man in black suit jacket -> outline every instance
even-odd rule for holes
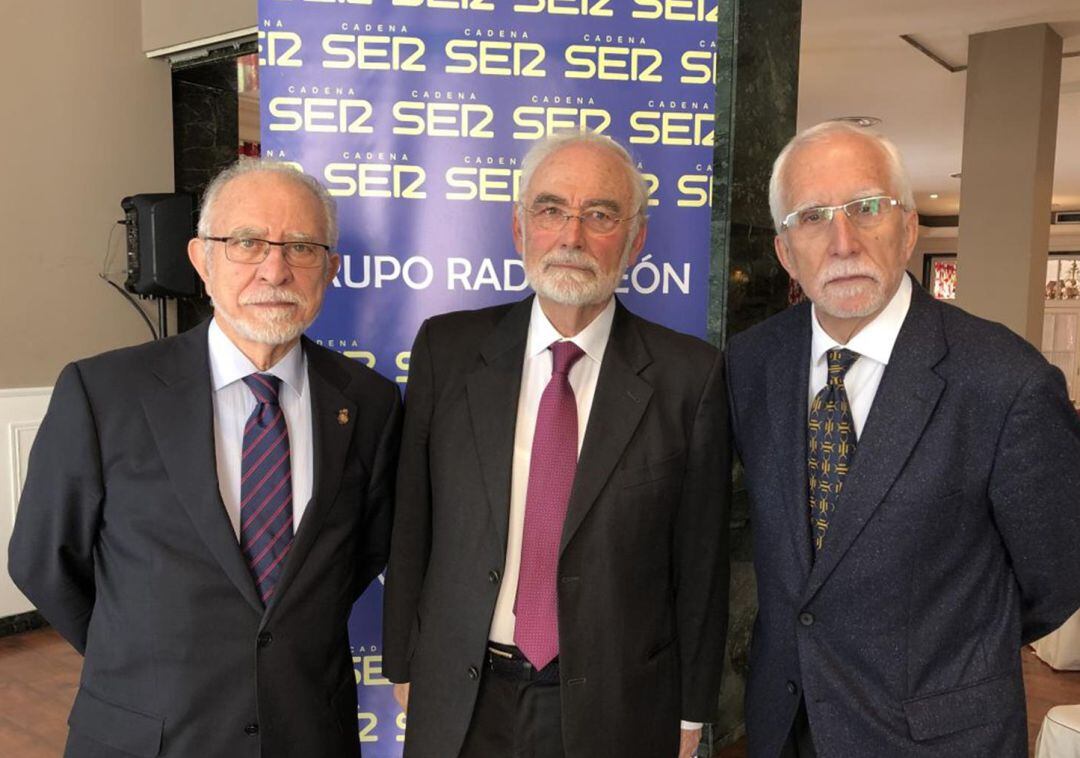
[[[338,264],[334,202],[316,181],[283,164],[249,161],[227,170],[206,190],[198,237],[189,244],[189,254],[215,304],[214,321],[173,338],[77,361],[63,369],[35,443],[10,549],[10,574],[53,626],[85,657],[80,687],[72,710],[66,755],[76,758],[234,756],[355,758],[358,753],[355,684],[346,621],[354,600],[381,569],[387,556],[401,411],[397,387],[373,372],[300,336],[317,313]],[[246,442],[265,410],[273,421],[275,446]],[[243,377],[257,373],[260,386],[280,384],[275,398],[259,400]],[[252,487],[277,481],[267,492]]]
[[[689,756],[716,706],[724,645],[728,580],[726,544],[728,457],[722,360],[708,344],[637,318],[614,300],[613,291],[645,241],[645,187],[626,151],[605,137],[576,133],[537,144],[523,160],[522,203],[514,210],[514,239],[537,297],[511,305],[435,317],[422,325],[412,353],[391,559],[387,574],[383,668],[408,706],[405,754],[410,758],[488,758],[505,755],[642,758]],[[570,450],[564,463],[555,464],[543,451],[547,392],[568,379],[575,422],[559,450]],[[544,524],[535,504],[560,489],[562,510]],[[558,380],[551,357],[567,349],[579,360]],[[555,644],[539,655],[524,640],[541,627]],[[529,593],[539,586],[548,592],[547,615],[534,616]]]
[[[770,190],[778,258],[810,299],[732,338],[728,354],[732,423],[749,490],[760,607],[753,638],[746,705],[750,756],[1026,757],[1026,716],[1019,648],[1059,626],[1080,604],[1080,430],[1061,373],[1015,333],[928,297],[904,272],[918,233],[911,188],[892,143],[858,128],[830,121],[799,134],[777,158]]]

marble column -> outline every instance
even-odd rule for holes
[[[196,205],[200,202],[203,191],[215,174],[237,159],[239,137],[237,64],[235,58],[226,58],[173,71],[174,161],[176,191],[190,193],[194,196]],[[197,325],[211,314],[210,300],[204,297],[182,298],[177,301],[177,333]]]
[[[719,7],[716,84],[716,117],[709,327],[709,339],[721,347],[729,336],[788,307],[789,280],[773,253],[774,233],[768,207],[768,184],[772,163],[782,147],[795,134],[801,14],[801,0],[720,0]],[[756,611],[756,585],[753,574],[747,496],[741,484],[741,472],[736,469],[731,531],[731,603],[725,673],[714,736],[716,746],[730,744],[744,734],[743,703],[751,628]]]

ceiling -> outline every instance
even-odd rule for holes
[[[830,118],[849,115],[881,117],[882,123],[876,128],[894,140],[904,156],[921,214],[950,215],[958,213],[961,180],[948,176],[961,170],[966,72],[952,73],[901,39],[899,35],[909,35],[951,65],[966,65],[969,34],[1046,22],[1064,39],[1064,53],[1080,52],[1080,0],[907,0],[899,3],[882,0],[803,0],[798,125],[800,129]],[[1063,58],[1053,197],[1053,209],[1080,209],[1080,55]]]

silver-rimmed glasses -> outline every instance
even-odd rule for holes
[[[202,239],[223,243],[226,257],[230,262],[246,264],[259,264],[267,258],[271,247],[280,247],[287,265],[299,268],[312,268],[322,265],[325,255],[331,252],[330,245],[308,241],[272,241],[258,238],[241,236],[206,236]]]
[[[557,232],[563,229],[571,218],[576,218],[588,232],[598,235],[605,235],[614,231],[619,223],[633,218],[638,214],[633,214],[626,217],[619,217],[604,208],[592,208],[577,214],[571,213],[559,206],[546,204],[523,209],[530,214],[536,227],[545,231]]]
[[[786,216],[781,223],[781,231],[794,230],[808,233],[821,231],[828,227],[837,211],[841,211],[858,228],[869,228],[878,224],[893,207],[900,206],[900,202],[892,197],[881,195],[856,199],[840,205],[832,206],[817,206],[794,211]]]

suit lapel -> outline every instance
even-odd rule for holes
[[[329,360],[327,355],[304,337],[303,344],[308,364],[308,380],[311,403],[313,451],[313,477],[312,498],[306,507],[268,611],[272,610],[287,590],[310,551],[329,511],[333,507],[346,463],[346,457],[355,424],[360,423],[360,409],[342,393],[350,380],[348,374]],[[346,424],[339,423],[342,418],[347,419]]]
[[[809,363],[811,339],[810,309],[809,304],[798,306],[796,328],[779,343],[767,362],[765,382],[765,401],[767,405],[781,491],[783,495],[781,506],[785,509],[784,522],[792,525],[789,531],[792,547],[802,569],[796,588],[796,593],[803,585],[812,565],[807,476],[807,416],[809,384]],[[796,422],[792,424],[793,410]]]
[[[176,338],[173,349],[152,369],[161,383],[145,393],[142,399],[144,412],[171,484],[197,531],[211,553],[248,603],[261,614],[263,606],[221,499],[216,469],[211,388],[206,323]]]
[[[499,545],[504,548],[507,541],[511,473],[517,410],[525,348],[532,305],[532,296],[513,306],[496,326],[480,348],[480,364],[466,379],[469,412],[484,486]]]
[[[570,497],[560,545],[560,554],[573,537],[615,469],[647,408],[654,389],[638,374],[653,361],[637,329],[636,318],[617,302],[610,338],[603,359]]]
[[[944,380],[933,370],[947,352],[938,304],[914,282],[911,304],[875,397],[858,445],[854,460],[837,507],[837,512],[811,573],[804,597],[807,602],[820,588],[880,505],[907,462],[933,412],[945,385]]]

